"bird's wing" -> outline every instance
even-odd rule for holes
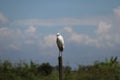
[[[63,46],[64,49],[64,41],[62,36],[57,37],[59,38]]]
[[[56,41],[57,43],[57,45],[60,51],[63,51],[64,47],[64,41],[62,36],[58,36]]]

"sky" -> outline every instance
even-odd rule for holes
[[[28,62],[32,60],[37,63],[49,62],[49,63],[53,65],[57,65],[58,63],[57,59],[59,51],[58,50],[56,43],[56,34],[59,32],[64,38],[65,44],[65,48],[63,52],[63,59],[64,65],[69,65],[73,67],[80,65],[87,65],[94,64],[95,61],[105,61],[106,58],[110,59],[113,55],[113,57],[118,56],[118,60],[120,60],[120,35],[119,37],[120,31],[120,0],[0,0],[0,59],[3,60],[9,60],[13,62],[17,62],[22,61]]]

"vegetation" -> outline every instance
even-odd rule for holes
[[[9,61],[5,60],[7,61],[0,61],[0,80],[58,80],[58,68],[57,66],[55,67],[51,65],[48,63],[37,64],[31,61],[29,64],[24,62],[20,62],[15,64],[13,64]],[[64,76],[63,74],[64,80],[120,80],[120,65],[118,61],[117,62],[117,57],[113,58],[112,56],[110,60],[106,59],[104,62],[100,62],[96,61],[94,64],[94,65],[85,66],[79,65],[78,69],[74,71],[72,70],[70,66],[67,66],[63,67],[64,72],[63,70]]]

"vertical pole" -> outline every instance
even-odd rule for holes
[[[58,56],[58,61],[59,65],[58,63],[59,67],[59,80],[63,80],[62,69],[62,56]]]

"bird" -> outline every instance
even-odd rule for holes
[[[56,41],[59,51],[59,56],[62,56],[62,53],[64,49],[64,41],[63,36],[59,33],[57,33],[57,37]]]

